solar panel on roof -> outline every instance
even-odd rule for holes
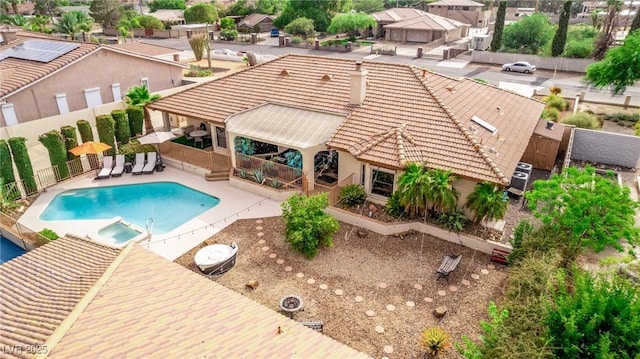
[[[35,61],[47,63],[81,46],[79,44],[54,41],[38,40],[28,40],[23,43],[6,50],[0,53],[0,60],[10,57],[19,59]]]

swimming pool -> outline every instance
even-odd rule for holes
[[[98,235],[109,238],[113,239],[114,244],[120,244],[125,243],[130,240],[144,233],[142,230],[137,230],[126,224],[121,221],[118,221],[108,226],[103,228],[98,231]]]
[[[0,235],[0,265],[8,261],[25,253],[24,249],[18,246],[8,239]]]
[[[147,183],[68,190],[56,195],[39,217],[42,221],[85,220],[108,219],[119,217],[141,228],[146,228],[148,221],[153,223],[152,230],[154,234],[162,234],[167,233],[219,204],[221,200],[217,198],[174,182],[154,182]]]

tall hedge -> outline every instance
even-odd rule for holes
[[[2,179],[1,183],[4,184],[15,182],[15,176],[13,170],[13,164],[10,149],[8,144],[6,140],[2,139],[0,142],[0,176]]]
[[[129,124],[128,116],[125,110],[114,110],[110,113],[112,117],[115,122],[115,136],[117,141],[121,144],[125,144],[129,142],[131,135]]]
[[[8,141],[18,173],[25,186],[25,190],[29,193],[33,193],[37,191],[37,189],[32,166],[26,145],[26,139],[22,137],[11,137]]]
[[[105,152],[111,156],[115,155],[115,122],[111,115],[100,115],[96,117],[96,125],[99,138],[101,142],[113,147]]]
[[[566,42],[568,26],[571,15],[571,11],[572,1],[566,1],[564,4],[563,10],[560,15],[558,28],[552,42],[551,55],[555,57],[559,56],[563,53]]]
[[[496,52],[500,49],[502,41],[502,37],[504,28],[506,14],[507,2],[505,1],[500,1],[499,6],[497,13],[494,31],[490,48],[490,51]]]
[[[93,130],[92,132],[91,126],[89,122],[85,120],[78,120],[76,123],[83,143],[90,141],[94,141]]]
[[[67,160],[72,160],[78,158],[79,156],[72,154],[69,150],[79,145],[78,144],[76,128],[72,126],[63,126],[60,130],[64,140],[64,144],[66,149]]]
[[[126,111],[129,120],[130,132],[132,136],[138,135],[143,133],[144,117],[144,110],[142,106],[127,106]]]
[[[67,159],[65,143],[64,139],[59,131],[55,130],[52,130],[39,136],[38,139],[47,149],[49,154],[49,158],[52,166],[57,166],[58,168],[59,179],[63,179],[69,177],[69,173],[67,165],[66,166]]]

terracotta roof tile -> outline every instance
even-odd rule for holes
[[[525,150],[544,106],[541,102],[468,79],[455,79],[411,66],[378,62],[365,62],[362,67],[368,70],[366,96],[362,106],[350,105],[350,73],[354,68],[353,60],[301,55],[288,55],[173,95],[162,98],[148,106],[154,109],[220,124],[232,114],[269,102],[348,114],[326,145],[330,147],[347,151],[360,160],[389,168],[402,169],[397,141],[388,139],[365,151],[361,149],[377,135],[406,126],[404,132],[410,134],[419,147],[429,166],[450,170],[457,175],[475,180],[506,184]],[[497,134],[493,135],[471,121],[472,116],[477,116],[498,128]],[[285,68],[290,73],[286,76],[279,75]],[[332,75],[329,80],[323,79],[324,75]]]
[[[153,44],[146,43],[141,41],[137,41],[135,42],[128,42],[120,44],[115,44],[109,45],[110,47],[127,50],[133,53],[141,54],[149,56],[157,56],[183,52],[182,50],[164,46]]]

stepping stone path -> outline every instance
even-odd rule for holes
[[[336,294],[334,295],[342,296],[344,293],[344,291],[340,289],[336,289],[334,293]]]
[[[371,310],[367,310],[369,311],[366,311],[366,315],[369,317],[371,317],[375,316],[375,312]]]
[[[288,266],[283,269],[287,272],[291,272],[293,269],[292,267]]]
[[[278,265],[279,263],[279,265],[284,263],[284,260],[280,259],[279,258],[276,262]]]
[[[260,237],[264,236],[264,233],[262,232],[260,232],[256,234],[258,235],[256,236]]]
[[[300,272],[298,273],[296,273],[296,277],[298,278],[302,278],[304,277],[304,273]]]
[[[488,264],[487,267],[488,269],[493,270],[495,269],[495,265],[491,264]]]
[[[354,298],[355,302],[361,302],[363,301],[363,297],[359,296],[357,296]]]
[[[452,286],[454,285],[448,287],[449,291],[454,292],[456,292],[458,290],[457,286]]]
[[[269,257],[272,258],[276,258],[277,256],[277,254],[273,253],[269,254]]]
[[[489,274],[489,271],[487,269],[483,269],[482,268],[481,273],[487,275],[485,274]]]
[[[424,300],[429,303],[433,302],[433,299],[429,297],[425,297]]]
[[[387,288],[387,284],[383,282],[382,282],[378,284],[379,287],[383,289],[386,288]]]
[[[384,347],[383,350],[385,353],[389,354],[393,353],[393,347],[389,345],[388,345]]]
[[[468,286],[471,284],[469,280],[463,279],[461,282],[463,285]]]
[[[417,290],[421,290],[423,288],[421,284],[414,284],[414,288]]]
[[[259,219],[254,222],[258,224],[259,224],[263,223],[263,220]]]
[[[258,241],[258,245],[259,243],[261,245],[267,243],[265,242],[267,241],[262,239]]]
[[[376,326],[375,329],[376,332],[381,334],[384,333],[384,328],[381,326]]]
[[[321,284],[320,286],[319,284],[319,289],[324,290],[328,289],[328,286],[325,284]]]
[[[411,301],[407,301],[406,304],[407,307],[415,307],[415,302]]]
[[[312,285],[313,284],[316,282],[315,279],[311,278],[307,280],[307,283]]]
[[[471,278],[476,279],[476,280],[480,278],[480,277],[479,275],[474,273],[475,274],[471,274]]]
[[[444,290],[440,290],[436,293],[441,296],[445,296],[446,294],[446,292]]]
[[[270,247],[266,246],[265,246],[261,248],[263,249],[261,250],[265,251],[269,251]]]
[[[395,310],[395,306],[391,304],[388,304],[385,308],[389,311],[391,312]]]
[[[257,226],[255,229],[259,231],[260,231],[264,228],[261,226]]]

